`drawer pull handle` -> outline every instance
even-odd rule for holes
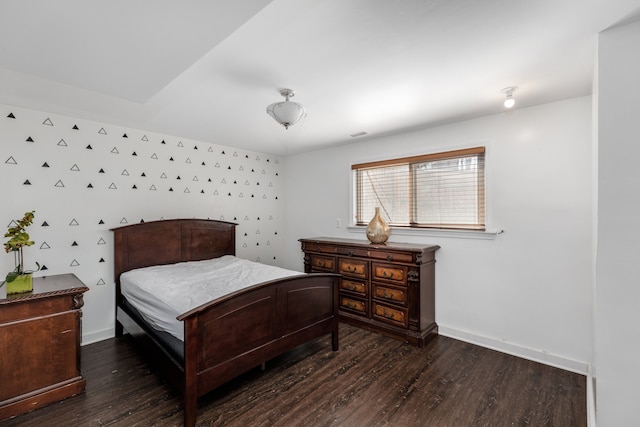
[[[389,272],[385,270],[383,270],[383,276],[386,278],[393,278],[394,276],[394,272]]]
[[[393,293],[390,292],[386,290],[384,290],[383,295],[385,298],[389,299],[393,299]]]
[[[349,250],[348,252],[348,256],[351,257],[352,257],[354,253],[353,250]]]
[[[395,314],[394,312],[388,313],[386,309],[383,309],[383,316],[388,318],[393,319],[395,318]]]
[[[388,261],[392,261],[393,260],[393,256],[391,254],[387,254],[386,260],[387,259]]]

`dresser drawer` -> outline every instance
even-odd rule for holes
[[[328,257],[316,255],[310,255],[311,269],[315,271],[319,271],[334,272],[335,264],[335,257]]]
[[[373,259],[385,260],[389,262],[415,263],[416,262],[414,254],[410,253],[396,252],[382,251],[370,250],[369,253],[369,257]]]
[[[373,283],[373,297],[377,299],[391,302],[407,306],[407,287],[394,287],[390,285],[383,284]]]
[[[378,303],[374,301],[372,304],[373,313],[373,318],[380,321],[388,323],[405,328],[409,327],[408,326],[408,310],[403,308],[392,307]]]
[[[342,255],[346,255],[350,257],[358,257],[367,258],[369,254],[369,250],[365,247],[338,247],[336,249],[338,254]]]
[[[338,272],[341,274],[366,279],[368,276],[368,261],[359,259],[345,258],[339,258],[339,268]]]
[[[312,242],[304,242],[303,245],[303,250],[313,252],[332,253],[336,253],[337,249],[335,245],[330,245]]]
[[[341,278],[340,283],[340,290],[354,293],[358,294],[363,297],[367,297],[367,283],[362,281],[354,280],[346,278]]]
[[[341,295],[340,300],[340,309],[345,309],[351,312],[365,316],[368,316],[367,306],[366,302],[353,298],[346,297]]]
[[[15,297],[15,303],[3,305],[0,309],[0,322],[9,322],[32,318],[42,317],[73,309],[73,301],[69,296],[63,295],[50,297],[36,304],[27,299],[21,300],[19,295]]]
[[[389,264],[373,263],[372,274],[374,280],[382,280],[392,282],[399,285],[407,285],[407,276],[408,268],[404,266],[398,265]]]

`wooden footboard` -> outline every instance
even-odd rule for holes
[[[185,360],[184,410],[185,426],[194,426],[197,414],[197,398],[233,378],[301,344],[330,333],[334,350],[338,350],[337,276],[324,274],[310,274],[264,283],[244,292],[226,297],[191,311],[179,317],[185,324]]]
[[[235,224],[221,221],[188,219],[148,222],[121,227],[114,230],[116,297],[116,336],[121,336],[125,330],[133,335],[144,347],[168,378],[184,395],[184,423],[186,427],[194,426],[197,416],[197,398],[235,377],[297,346],[327,334],[332,334],[332,346],[334,351],[338,349],[338,274],[306,274],[265,282],[207,303],[177,317],[184,322],[184,349],[182,358],[176,357],[175,350],[170,350],[150,327],[140,320],[134,309],[127,305],[120,291],[120,274],[133,269],[148,266],[214,258],[225,255],[235,255]]]

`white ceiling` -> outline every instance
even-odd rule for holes
[[[182,0],[23,0],[0,2],[0,103],[14,105],[271,154],[287,155],[356,140],[349,135],[363,131],[369,134],[359,140],[503,111],[501,88],[516,85],[517,108],[591,94],[597,33],[622,21],[636,19],[640,12],[640,0]],[[266,105],[282,100],[279,89],[292,87],[309,116],[286,131],[265,113]]]

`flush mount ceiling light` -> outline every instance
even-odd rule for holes
[[[519,88],[516,86],[510,86],[512,87],[507,87],[501,90],[501,92],[505,94],[506,98],[504,102],[504,107],[507,108],[511,108],[515,105],[515,101],[513,97],[513,93]]]
[[[296,94],[292,89],[281,89],[280,94],[285,98],[285,102],[279,102],[271,104],[266,108],[266,112],[286,129],[290,126],[298,122],[302,118],[306,116],[305,108],[301,104],[288,100]]]

